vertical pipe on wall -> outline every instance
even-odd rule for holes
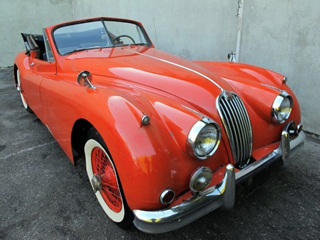
[[[72,0],[71,2],[72,6],[72,13],[73,17],[72,15],[74,21],[76,19],[75,16],[75,2],[74,1],[76,0]]]
[[[240,48],[241,42],[242,24],[243,15],[244,1],[246,0],[238,0],[238,9],[237,13],[238,21],[237,40],[236,45],[236,61],[239,62],[240,56]]]

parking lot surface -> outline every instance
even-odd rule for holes
[[[47,129],[34,114],[27,112],[23,107],[13,82],[12,69],[0,69],[0,197],[0,239],[160,239],[271,239],[320,239],[320,166],[319,162],[320,150],[320,140],[310,137],[306,137],[304,149],[293,157],[289,168],[283,171],[277,171],[257,187],[237,194],[235,206],[231,212],[215,211],[181,229],[161,235],[151,235],[143,233],[135,229],[128,231],[122,230],[109,220],[102,210],[95,197],[88,181],[83,165],[74,167]]]

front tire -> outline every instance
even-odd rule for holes
[[[91,129],[88,134],[88,139],[85,145],[85,149],[86,169],[89,180],[97,198],[101,206],[110,219],[124,229],[130,229],[133,225],[133,215],[126,202],[118,175],[114,164],[103,140],[99,133],[95,129]]]

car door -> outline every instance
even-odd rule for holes
[[[28,59],[28,63],[30,67],[31,73],[25,80],[27,84],[24,84],[24,90],[26,94],[28,99],[28,103],[30,107],[37,116],[44,122],[44,114],[45,116],[40,90],[42,82],[46,79],[50,78],[56,74],[56,64],[49,49],[47,51],[46,40],[46,36],[38,35],[27,34],[23,34],[27,50]]]

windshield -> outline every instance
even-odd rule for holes
[[[130,22],[109,20],[103,21],[95,21],[78,23],[70,25],[63,26],[56,29],[53,34],[54,40],[58,51],[62,56],[70,53],[89,49],[131,45],[150,45],[143,31],[139,25]]]

